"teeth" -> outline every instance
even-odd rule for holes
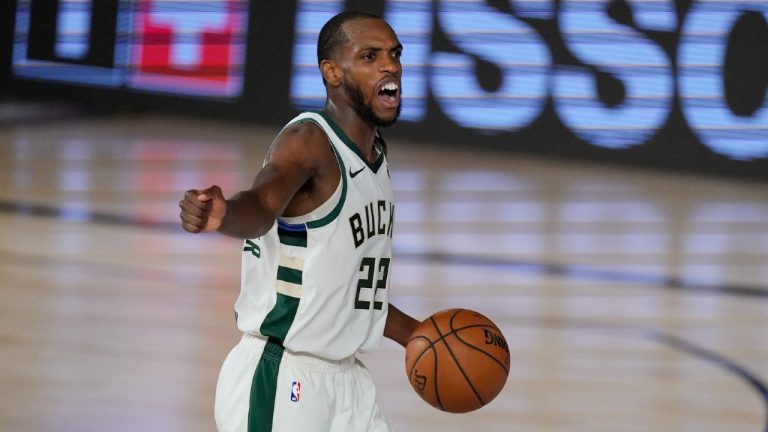
[[[394,91],[398,90],[398,86],[397,84],[393,82],[390,82],[381,87],[383,91],[384,90]]]

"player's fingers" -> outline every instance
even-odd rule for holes
[[[182,222],[182,226],[187,225],[190,229],[187,230],[194,232],[194,227],[198,227],[202,229],[207,221],[208,214],[211,206],[210,203],[201,202],[196,199],[195,191],[188,191],[183,199],[179,202],[180,212],[180,218]]]
[[[194,206],[203,209],[208,207],[208,204],[206,202],[202,201],[198,198],[202,193],[201,191],[197,190],[189,190],[185,192],[185,193],[183,198],[180,203],[180,207],[184,202],[188,205]]]
[[[198,197],[202,194],[198,191],[188,191],[185,195],[183,199],[179,202],[179,206],[184,210],[194,213],[194,209],[198,209],[201,211],[209,211],[212,205],[212,202],[208,200],[200,200]]]
[[[195,200],[189,200],[185,199],[179,202],[179,206],[181,210],[181,214],[184,215],[185,214],[194,217],[204,217],[210,210],[210,203],[202,203]]]
[[[200,201],[206,202],[216,198],[220,198],[223,199],[223,193],[219,186],[214,185],[198,193],[197,198]]]
[[[196,221],[202,221],[207,218],[207,212],[193,206],[187,206],[189,207],[182,206],[180,213],[180,219],[185,222],[193,223]]]
[[[181,211],[180,216],[182,228],[189,232],[193,233],[197,233],[201,232],[204,228],[207,222],[207,218],[202,215],[197,215],[191,214],[187,212]]]
[[[184,230],[191,233],[200,233],[202,230],[202,228],[196,225],[186,223],[182,223],[181,225]]]

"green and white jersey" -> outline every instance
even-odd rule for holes
[[[377,349],[380,345],[387,313],[394,207],[394,200],[386,157],[382,146],[378,159],[371,165],[355,145],[331,118],[320,113],[302,113],[291,121],[286,127],[303,122],[313,122],[324,130],[338,162],[341,178],[335,193],[317,209],[300,217],[280,218],[268,233],[259,238],[245,240],[242,261],[241,292],[235,307],[239,329],[243,332],[268,337],[281,342],[286,349],[334,360]]]

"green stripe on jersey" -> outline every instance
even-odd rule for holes
[[[285,338],[295,318],[300,299],[295,297],[288,296],[277,292],[276,303],[272,309],[267,315],[261,325],[259,330],[262,335],[274,338],[281,342],[285,340]]]
[[[306,231],[292,231],[278,228],[278,235],[280,243],[291,246],[303,247],[307,247],[307,235]]]
[[[277,275],[277,279],[282,281],[298,285],[302,285],[302,281],[303,275],[301,270],[294,269],[288,267],[278,266]]]

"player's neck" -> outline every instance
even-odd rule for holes
[[[363,120],[351,107],[338,105],[328,100],[323,111],[329,115],[360,150],[363,155],[366,155],[368,162],[372,162],[376,159],[378,155],[374,148],[374,143],[376,127]]]

